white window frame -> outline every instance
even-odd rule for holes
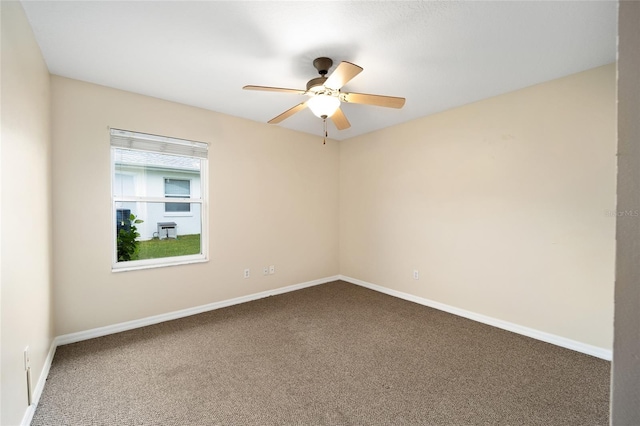
[[[154,143],[161,144],[181,144],[186,146],[193,144],[200,147],[205,146],[208,152],[207,143],[198,142],[140,133],[117,129],[109,129],[111,173],[111,206],[112,272],[120,272],[205,262],[209,261],[208,252],[208,191],[207,187],[208,181],[208,156],[200,159],[200,198],[174,198],[139,196],[114,196],[114,177],[116,172],[115,163],[115,148],[121,148],[148,152],[152,149],[138,149],[135,143],[128,147],[122,146],[115,146],[112,140],[114,133],[122,139],[128,136],[132,139],[141,139],[145,145],[149,146]],[[118,202],[172,203],[187,203],[200,205],[200,219],[201,223],[200,244],[201,252],[200,254],[118,262],[117,252],[116,213]],[[186,151],[183,155],[188,156],[187,148],[183,146],[181,151]],[[172,155],[180,155],[180,153],[166,152]],[[189,214],[193,215],[193,208]]]

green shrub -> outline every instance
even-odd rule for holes
[[[143,220],[137,219],[134,214],[131,214],[127,221],[123,220],[121,223],[122,228],[118,230],[117,241],[117,248],[118,262],[125,261],[135,260],[138,248],[138,241],[136,240],[140,235],[137,231],[135,224],[143,223]]]

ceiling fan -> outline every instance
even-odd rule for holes
[[[313,66],[318,70],[320,77],[313,78],[306,84],[306,90],[250,85],[244,86],[243,90],[270,91],[306,95],[311,98],[291,108],[267,122],[271,124],[277,124],[296,113],[308,107],[318,117],[323,119],[326,124],[326,119],[330,118],[338,130],[344,130],[351,126],[340,107],[341,102],[371,105],[394,108],[402,108],[405,102],[405,98],[368,94],[340,92],[340,88],[364,70],[360,66],[344,61],[338,65],[331,75],[327,77],[328,71],[333,64],[332,58],[320,57],[313,60]]]

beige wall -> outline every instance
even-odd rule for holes
[[[51,273],[50,192],[50,81],[49,74],[20,3],[3,1],[0,3],[1,17],[1,203],[1,381],[0,424],[13,425],[20,423],[27,409],[27,389],[23,358],[24,347],[30,346],[33,388],[40,377],[52,339],[50,304]]]
[[[55,290],[56,334],[60,335],[182,309],[337,274],[344,275],[606,349],[612,345],[614,235],[615,219],[605,213],[615,210],[615,65],[609,65],[338,143],[331,141],[324,147],[316,137],[151,98],[53,76],[53,89]],[[108,126],[210,142],[210,263],[113,274],[109,262],[111,252]],[[277,275],[262,277],[262,266],[276,264]],[[245,266],[253,270],[248,281],[240,276]],[[420,270],[420,281],[411,279],[412,269]]]
[[[614,354],[612,368],[612,386],[611,425],[640,425],[640,262],[640,217],[636,216],[640,209],[640,121],[640,39],[640,2],[620,2],[619,15],[619,63],[618,86],[618,211],[623,212],[629,211],[633,214],[621,216],[617,224],[617,252],[615,298],[615,323]]]
[[[340,149],[340,272],[344,275],[477,313],[606,349],[612,346],[614,247],[615,218],[605,214],[615,208],[616,128],[615,65],[611,64],[341,142]],[[411,278],[414,268],[420,271],[420,280]]]
[[[53,142],[53,207],[55,332],[60,335],[174,311],[331,276],[338,274],[338,144],[333,140],[322,146],[322,138],[178,104],[60,77],[52,76]],[[110,152],[108,127],[209,142],[210,261],[206,263],[115,273],[111,272]],[[276,275],[262,276],[262,266],[275,265]],[[243,279],[242,271],[251,267],[252,278]]]

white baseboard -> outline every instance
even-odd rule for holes
[[[68,344],[138,328],[193,315],[218,309],[293,291],[338,280],[340,276],[332,276],[302,283],[231,299],[158,315],[88,330],[74,333],[67,334],[56,337],[54,343],[58,346]]]
[[[612,350],[602,348],[548,333],[526,327],[516,324],[483,315],[410,294],[394,290],[381,286],[346,276],[340,275],[338,279],[376,291],[446,312],[482,323],[512,332],[569,349],[599,358],[610,361],[612,360]]]
[[[49,351],[46,358],[40,375],[37,383],[32,392],[32,404],[27,409],[21,422],[21,426],[29,426],[32,420],[34,415],[45,385],[55,353],[57,347],[55,338],[51,343]]]
[[[35,407],[38,405],[32,404],[27,409],[20,424],[22,426],[29,426],[33,417],[35,412]]]

